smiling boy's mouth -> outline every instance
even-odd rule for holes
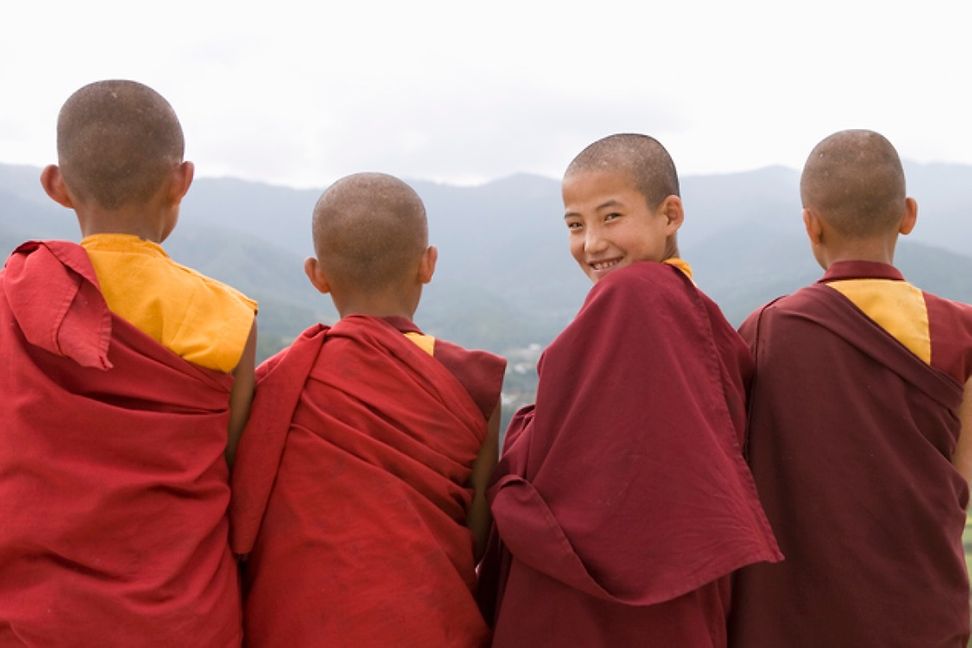
[[[616,266],[621,262],[621,257],[611,259],[593,262],[589,263],[591,268],[596,271],[602,271],[610,269]]]

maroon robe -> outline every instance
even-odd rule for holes
[[[245,634],[249,646],[481,646],[490,634],[474,600],[475,570],[472,534],[465,525],[472,494],[467,481],[486,434],[488,418],[498,401],[505,361],[489,353],[468,351],[436,339],[434,358],[402,334],[416,328],[408,322],[351,315],[330,328],[319,325],[309,328],[289,348],[260,367],[257,393],[238,453],[233,478],[233,548],[246,555]]]
[[[579,314],[542,355],[536,404],[521,411],[510,424],[505,450],[488,496],[502,545],[494,646],[676,646],[687,648],[724,645],[729,573],[746,564],[781,559],[740,452],[745,416],[745,384],[752,367],[745,346],[714,305],[674,266],[645,262],[613,272],[594,286]]]
[[[12,254],[0,276],[0,646],[239,646],[241,625],[237,569],[227,544],[229,488],[225,458],[231,377],[189,364],[109,311],[83,248],[67,241],[23,244]]]
[[[743,647],[783,646],[830,647],[891,646],[964,648],[969,634],[968,584],[961,540],[968,494],[964,479],[950,463],[960,428],[957,413],[963,394],[962,383],[972,369],[972,308],[926,294],[932,346],[932,367],[913,354],[835,290],[819,283],[770,304],[753,314],[741,329],[755,351],[757,370],[752,394],[747,454],[765,508],[787,560],[779,566],[755,565],[741,571],[735,579],[733,612],[730,627],[731,644]],[[874,263],[844,262],[834,265],[822,281],[857,278],[902,279],[893,267]]]

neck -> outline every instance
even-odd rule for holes
[[[664,259],[679,258],[680,256],[677,241],[677,237],[673,234],[666,243],[666,247]]]
[[[402,317],[411,321],[418,306],[419,294],[412,299],[402,293],[384,294],[356,294],[348,295],[332,290],[331,295],[336,308],[342,318],[352,315],[362,315],[376,317]]]
[[[405,309],[356,307],[348,307],[344,308],[338,308],[339,316],[343,318],[354,315],[359,315],[380,318],[399,317],[412,320],[414,313]]]
[[[842,245],[832,245],[822,251],[819,260],[821,265],[826,269],[834,263],[841,261],[867,261],[893,265],[896,238],[889,240],[855,241],[846,243]]]
[[[160,243],[168,236],[178,215],[170,212],[173,207],[167,207],[153,200],[147,203],[121,207],[117,209],[107,209],[94,205],[75,205],[75,209],[83,236],[111,233],[134,235],[145,240]]]

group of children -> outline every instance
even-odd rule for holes
[[[685,218],[675,166],[660,142],[639,134],[611,135],[588,146],[569,164],[562,183],[569,251],[594,285],[577,315],[541,357],[536,403],[515,413],[500,457],[498,441],[504,359],[428,336],[412,319],[437,263],[422,201],[406,183],[384,174],[364,173],[341,178],[324,192],[313,211],[314,256],[304,263],[308,279],[341,313],[335,325],[312,324],[286,349],[255,368],[256,304],[237,291],[172,261],[160,245],[172,230],[193,176],[176,113],[156,91],[132,81],[103,81],[80,88],[64,105],[57,122],[58,164],[45,168],[40,181],[51,199],[77,212],[82,242],[28,241],[11,253],[0,281],[0,646],[682,646],[964,646],[969,636],[969,591],[961,542],[972,467],[972,307],[936,297],[908,284],[891,263],[897,238],[914,228],[917,211],[892,144],[872,131],[839,131],[812,151],[801,176],[803,219],[814,255],[826,272],[819,282],[757,310],[737,333],[692,279],[691,266],[678,256],[677,233]]]

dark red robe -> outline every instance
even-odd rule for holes
[[[757,370],[752,395],[747,454],[764,506],[787,559],[782,565],[749,567],[736,575],[730,642],[737,646],[848,647],[881,646],[965,648],[969,633],[968,583],[961,539],[968,496],[966,483],[950,462],[960,430],[957,412],[964,391],[958,379],[972,371],[972,308],[925,294],[932,337],[932,366],[919,359],[838,292],[819,282],[756,311],[741,329],[756,353]],[[893,267],[873,263],[841,262],[820,281],[857,278],[902,279]]]
[[[228,477],[225,459],[231,377],[189,364],[108,311],[84,249],[67,242],[31,242],[14,251],[0,276],[0,646],[231,646],[240,644],[241,619],[236,567],[228,546]]]
[[[594,286],[577,317],[546,350],[540,362],[536,405],[520,412],[510,424],[504,454],[489,494],[502,549],[494,646],[676,646],[684,648],[724,645],[729,573],[751,563],[781,559],[740,451],[745,419],[745,385],[752,367],[746,348],[715,306],[680,270],[668,265],[644,262],[613,272]]]
[[[289,348],[260,367],[257,394],[234,468],[233,549],[248,556],[245,566],[245,632],[248,646],[479,646],[488,641],[488,629],[473,599],[476,579],[472,536],[465,524],[471,498],[467,482],[485,436],[488,417],[498,400],[505,362],[494,355],[464,350],[437,340],[433,358],[402,334],[411,324],[351,315],[330,328],[318,325],[307,330]]]

